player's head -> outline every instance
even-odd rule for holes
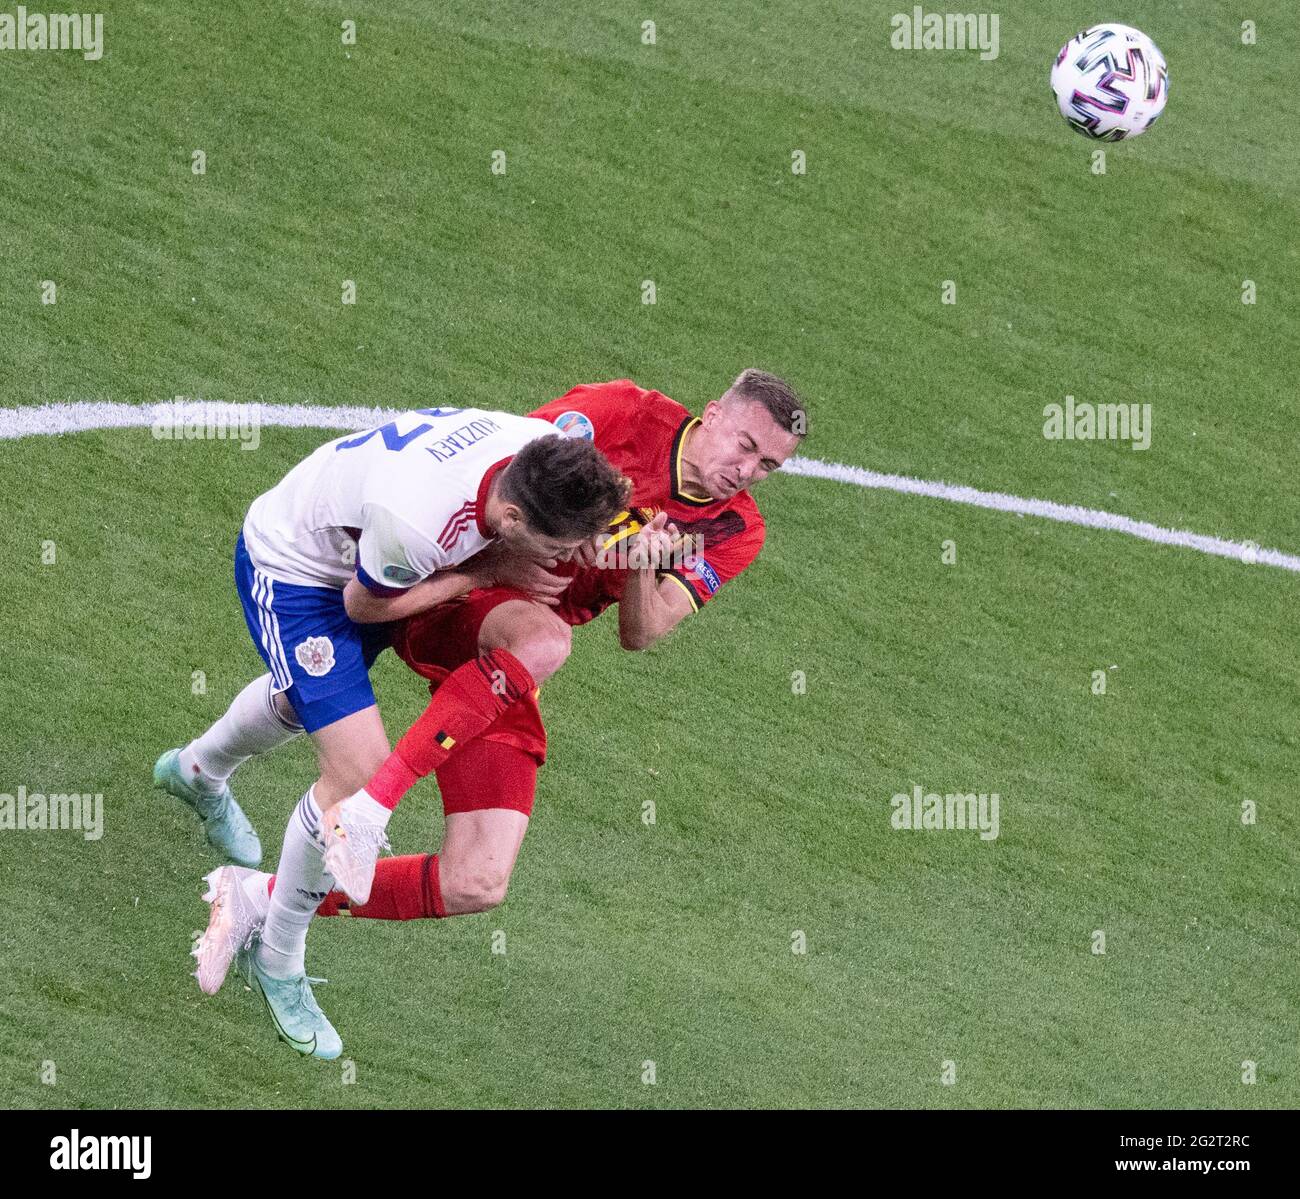
[[[502,503],[494,521],[497,534],[514,552],[538,560],[565,557],[576,546],[597,534],[627,505],[632,482],[620,474],[590,441],[556,435],[537,438],[518,451],[500,476],[498,495]]]
[[[725,499],[765,478],[795,452],[808,429],[805,407],[791,386],[776,375],[753,368],[745,369],[721,397],[706,406],[690,449],[694,466],[710,497]]]

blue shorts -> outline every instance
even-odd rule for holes
[[[301,723],[309,734],[376,703],[368,672],[375,659],[391,643],[392,624],[357,624],[346,613],[342,592],[333,588],[296,585],[274,580],[256,568],[249,558],[241,529],[235,549],[235,579],[245,618],[256,648],[273,676],[273,690],[286,693]]]

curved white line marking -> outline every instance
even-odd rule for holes
[[[862,468],[799,457],[789,461],[781,468],[787,473],[898,492],[1116,532],[1153,542],[1300,573],[1300,557],[1274,549],[1161,526],[1094,509],[872,471]],[[0,440],[53,435],[103,429],[151,427],[159,417],[175,413],[175,404],[135,405],[106,402],[77,402],[18,408],[0,408]],[[225,413],[234,421],[254,409],[262,426],[359,430],[387,421],[404,409],[286,405],[204,404],[204,412]]]
[[[1125,516],[1079,506],[979,490],[972,487],[920,480],[904,476],[883,474],[861,468],[796,457],[787,462],[782,469],[793,474],[830,479],[868,488],[879,488],[1024,515],[1036,516],[1065,523],[1117,532],[1160,544],[1183,547],[1218,556],[1233,558],[1248,564],[1263,564],[1300,573],[1300,557],[1272,549],[1261,548],[1252,542],[1237,542],[1184,530],[1171,529]]]

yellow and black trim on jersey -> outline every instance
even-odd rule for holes
[[[637,533],[657,515],[659,509],[640,507],[631,507],[614,516],[609,522],[607,528],[611,530],[603,544],[604,552],[609,553],[621,542],[630,538]]]
[[[675,436],[670,455],[670,482],[672,498],[680,503],[702,506],[716,502],[712,496],[698,496],[684,491],[681,480],[682,452],[686,436],[694,427],[700,424],[700,417],[688,417],[679,428]]]
[[[686,579],[678,572],[673,570],[659,572],[659,577],[670,579],[676,583],[684,590],[691,602],[693,611],[698,612],[701,605],[700,601],[694,589]]]

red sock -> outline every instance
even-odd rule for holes
[[[394,810],[404,795],[418,779],[435,771],[458,743],[464,743],[481,733],[511,705],[535,690],[536,684],[527,668],[505,649],[494,649],[456,668],[438,687],[425,711],[399,741],[392,754],[366,785],[366,791],[389,810]]]
[[[316,911],[318,916],[349,915],[354,917],[388,920],[404,920],[447,917],[440,888],[438,855],[410,855],[380,859],[377,863],[370,899],[365,905],[354,906],[343,891],[331,891]]]

